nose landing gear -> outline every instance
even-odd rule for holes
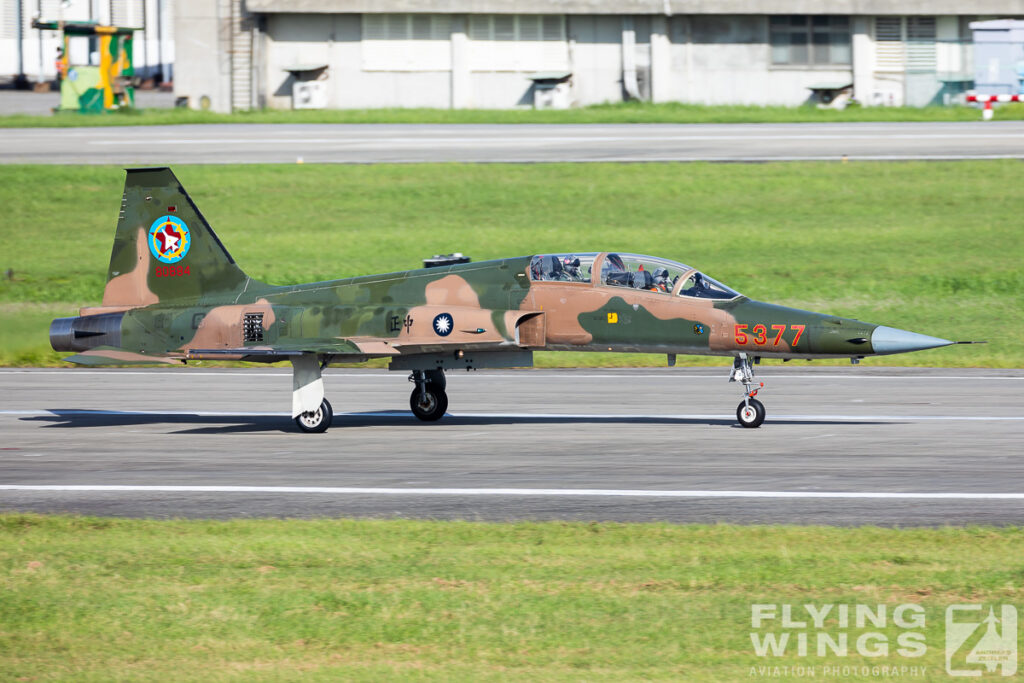
[[[763,423],[766,416],[766,411],[762,402],[754,398],[764,385],[761,381],[755,389],[752,363],[745,353],[740,353],[734,362],[734,366],[729,381],[733,382],[738,381],[744,385],[744,398],[737,408],[737,419],[744,428],[757,428]]]
[[[408,379],[416,385],[410,397],[410,407],[414,415],[419,419],[426,422],[437,421],[443,417],[448,407],[448,399],[445,391],[446,379],[441,369],[427,371],[415,370]]]

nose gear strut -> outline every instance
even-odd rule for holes
[[[754,398],[765,385],[761,381],[755,388],[753,365],[745,352],[741,352],[735,360],[729,381],[742,383],[744,390],[744,398],[737,408],[737,419],[744,428],[756,428],[762,424],[766,415],[766,411],[762,402]]]

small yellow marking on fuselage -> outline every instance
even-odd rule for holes
[[[616,324],[618,321],[618,317],[616,312],[607,312],[607,322],[610,324]]]

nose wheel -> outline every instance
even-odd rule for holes
[[[744,397],[742,402],[738,405],[736,415],[740,425],[746,428],[757,428],[764,422],[766,415],[766,409],[762,402],[754,398],[764,385],[762,381],[755,387],[752,363],[745,353],[740,353],[735,362],[729,382],[740,382],[744,388]]]
[[[759,427],[765,419],[766,413],[763,403],[753,398],[749,398],[742,402],[738,405],[736,414],[738,420],[743,427],[752,428]]]
[[[409,379],[417,385],[410,395],[410,407],[414,415],[419,419],[426,422],[433,422],[441,419],[447,410],[448,404],[448,398],[445,391],[446,382],[443,371],[439,370],[414,371]]]
[[[308,433],[322,433],[326,431],[332,422],[333,416],[333,412],[332,407],[327,398],[323,399],[319,408],[315,411],[302,413],[295,418],[295,422],[301,431]]]

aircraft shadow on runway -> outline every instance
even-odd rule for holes
[[[149,413],[141,414],[131,412],[48,409],[52,414],[20,418],[24,422],[42,423],[43,428],[65,428],[118,427],[149,425],[209,425],[194,429],[176,430],[176,433],[295,432],[295,424],[285,416],[265,415],[210,415],[171,413]]]
[[[292,421],[285,416],[269,415],[214,415],[171,413],[144,413],[71,409],[49,409],[50,415],[38,415],[19,418],[25,422],[41,423],[44,428],[77,428],[152,425],[194,425],[193,429],[180,430],[176,433],[194,433],[291,432],[296,430]],[[626,424],[719,426],[741,428],[735,419],[708,417],[637,416],[617,415],[613,416],[539,415],[447,415],[437,423],[422,422],[409,414],[366,412],[336,414],[332,425],[334,429],[349,427],[418,427],[565,424]],[[869,425],[892,424],[869,420],[812,420],[786,419],[775,424],[792,425]],[[765,425],[772,425],[770,417]]]

